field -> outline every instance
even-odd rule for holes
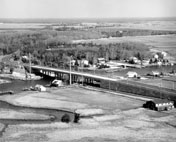
[[[166,142],[164,141],[174,142],[176,138],[175,134],[176,132],[175,125],[176,127],[175,118],[175,109],[168,112],[157,112],[145,109],[141,107],[147,98],[131,97],[125,94],[119,93],[106,93],[97,91],[93,91],[81,88],[67,88],[63,89],[54,89],[50,90],[46,93],[37,93],[27,92],[12,96],[1,96],[0,99],[3,100],[20,105],[34,106],[37,107],[37,102],[39,107],[60,108],[67,108],[74,109],[78,112],[84,117],[80,119],[79,124],[68,123],[68,124],[57,122],[46,124],[31,124],[9,125],[6,129],[2,136],[0,137],[0,141],[4,142],[8,141],[9,142],[29,142],[33,141],[44,142],[57,142],[61,141],[80,142],[84,141],[87,142],[99,142],[106,141],[110,142],[119,141],[142,142]],[[26,101],[29,99],[31,101]],[[81,104],[83,105],[76,105]]]
[[[172,58],[174,56],[176,55],[176,35],[156,35],[154,36],[137,36],[123,37],[105,38],[98,39],[82,40],[75,40],[72,42],[77,43],[89,43],[91,42],[97,44],[108,44],[113,43],[130,42],[137,42],[142,43],[148,45],[148,46],[152,52],[164,51],[168,53],[172,56],[172,57],[169,57],[172,60],[176,60]]]
[[[22,29],[20,30],[25,29],[40,29],[45,27],[46,25],[47,27],[47,24],[43,24],[31,23],[20,23],[22,24],[16,23],[3,23],[5,24],[0,23],[0,30],[15,30],[18,29],[18,30]]]

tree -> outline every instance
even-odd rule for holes
[[[15,67],[10,67],[10,74],[13,74],[14,68]]]

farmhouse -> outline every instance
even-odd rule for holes
[[[160,76],[160,72],[156,71],[152,71],[152,75],[156,77]]]
[[[131,78],[136,77],[138,76],[136,72],[129,71],[127,74],[127,76]]]
[[[50,86],[56,87],[63,86],[63,84],[62,80],[57,80],[55,79],[51,84]]]
[[[99,64],[105,64],[106,61],[105,58],[99,58],[97,59]]]

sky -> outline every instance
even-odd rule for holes
[[[124,18],[131,17],[129,18],[142,17],[176,17],[176,0],[0,0],[0,18]]]

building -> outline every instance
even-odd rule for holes
[[[160,76],[160,72],[156,71],[152,71],[152,76],[159,77]]]
[[[63,86],[63,84],[62,80],[57,80],[55,79],[51,84],[50,86],[53,87],[51,86],[56,87]]]
[[[168,78],[163,78],[162,81],[162,87],[171,89],[176,90],[176,77],[166,77]]]
[[[139,75],[135,72],[129,71],[127,74],[127,76],[131,78],[136,77]]]
[[[46,91],[46,87],[45,87],[41,85],[39,85],[37,84],[34,89],[37,91],[44,92]]]
[[[136,64],[141,62],[137,59],[139,58],[134,57],[130,57],[129,62],[129,63],[133,63]]]
[[[89,61],[85,59],[82,59],[81,61],[81,65],[84,66],[89,66]]]
[[[160,111],[169,110],[173,108],[174,108],[174,102],[166,99],[152,99],[154,100],[147,101],[143,106],[144,108],[148,108],[152,110]]]
[[[106,61],[105,58],[98,58],[97,60],[99,64],[105,64]]]

